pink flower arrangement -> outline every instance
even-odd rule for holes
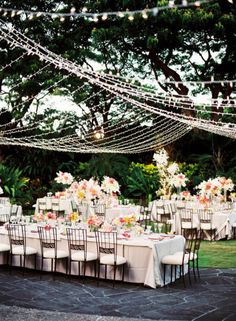
[[[46,231],[50,231],[52,227],[50,224],[46,224],[44,227],[44,228]]]
[[[71,185],[74,179],[74,178],[70,173],[66,172],[59,171],[57,174],[57,178],[56,176],[55,180],[58,184],[59,183],[66,185]]]
[[[113,178],[106,176],[105,175],[101,185],[101,190],[110,195],[115,195],[120,192],[120,190],[119,183]]]
[[[43,213],[35,213],[33,217],[33,221],[40,222],[44,221],[45,218]]]
[[[46,216],[47,219],[56,220],[57,218],[56,214],[52,212],[48,212],[47,211]]]
[[[90,215],[87,220],[87,223],[89,227],[93,227],[97,228],[101,226],[103,222],[102,218],[96,215]]]
[[[171,178],[171,183],[174,187],[178,188],[185,187],[186,185],[187,178],[186,177],[184,174],[180,173],[180,174],[173,175],[172,180]]]

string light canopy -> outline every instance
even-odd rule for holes
[[[156,149],[164,146],[178,139],[187,133],[194,127],[218,134],[233,138],[236,138],[236,127],[234,123],[227,123],[204,118],[194,113],[181,113],[185,109],[191,109],[191,111],[197,111],[199,106],[194,105],[189,97],[184,96],[172,97],[162,96],[154,91],[144,91],[142,87],[136,86],[115,78],[111,76],[88,70],[51,52],[28,38],[13,28],[0,21],[0,39],[7,41],[12,48],[18,47],[26,50],[28,54],[38,56],[40,60],[47,64],[54,65],[57,69],[66,71],[77,76],[81,79],[90,84],[94,84],[106,92],[111,94],[115,101],[119,100],[132,107],[132,112],[128,109],[119,122],[116,127],[109,124],[109,120],[100,124],[89,133],[85,133],[79,128],[77,128],[80,134],[75,134],[57,137],[44,138],[44,134],[21,137],[14,137],[14,132],[8,132],[5,136],[3,130],[0,136],[0,144],[5,145],[16,145],[54,150],[87,153],[137,153]],[[175,105],[180,111],[167,110],[162,107],[170,106],[172,109]],[[49,136],[58,135],[57,130],[45,133]],[[130,123],[130,119],[135,119],[131,122]]]
[[[111,17],[128,18],[129,21],[133,21],[136,16],[142,17],[143,19],[147,19],[152,16],[156,16],[159,12],[170,9],[177,9],[193,7],[199,7],[204,4],[211,2],[213,0],[200,0],[194,1],[182,0],[181,3],[176,3],[175,0],[169,0],[167,5],[158,6],[151,8],[147,7],[140,10],[127,10],[104,12],[89,12],[88,7],[83,7],[81,11],[77,12],[76,8],[72,7],[69,12],[64,13],[59,11],[55,12],[36,11],[11,8],[0,7],[0,13],[3,16],[8,16],[12,18],[19,16],[25,16],[23,17],[30,20],[42,17],[49,17],[53,19],[58,18],[62,23],[67,18],[86,18],[90,19],[95,22],[97,22],[100,20],[104,21]]]

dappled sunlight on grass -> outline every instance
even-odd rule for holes
[[[200,267],[215,268],[236,268],[236,240],[228,240],[230,241],[223,240],[225,241],[218,241],[214,242],[204,241],[201,243],[201,247],[199,255],[199,263]]]

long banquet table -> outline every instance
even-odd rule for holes
[[[185,240],[181,235],[161,235],[161,239],[159,234],[152,234],[150,235],[145,235],[128,239],[122,238],[118,239],[118,255],[123,255],[128,260],[125,269],[125,273],[124,282],[140,283],[153,288],[163,286],[163,268],[160,260],[166,255],[173,254],[178,251],[183,251]],[[40,244],[37,232],[36,226],[32,224],[27,227],[27,245],[35,248],[38,250],[37,263],[37,268],[39,269],[41,260],[40,255]],[[64,234],[60,232],[58,235],[58,249],[68,250],[67,240]],[[88,251],[96,252],[96,246],[94,234],[88,234]],[[8,243],[8,237],[6,229],[4,227],[0,227],[0,243]],[[87,276],[94,276],[93,264],[87,264],[86,273]],[[64,273],[65,273],[65,261],[58,261],[58,271]],[[75,262],[72,266],[72,274],[78,274],[78,266]],[[33,268],[33,261],[29,258],[26,259],[26,267]],[[45,260],[44,268],[46,271],[50,271],[50,261]],[[0,258],[0,264],[6,263],[6,257],[1,253]],[[170,271],[167,269],[166,279],[166,283],[170,283]],[[15,257],[13,261],[13,265],[19,265],[19,258]],[[113,275],[111,269],[110,271],[110,279]],[[117,275],[117,279],[121,278],[121,274]],[[101,278],[103,274],[101,270]]]

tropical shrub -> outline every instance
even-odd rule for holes
[[[7,165],[0,164],[0,170],[1,186],[4,192],[4,196],[6,196],[10,198],[12,203],[18,202],[16,203],[21,203],[21,204],[26,202],[29,201],[30,197],[29,190],[27,190],[29,180],[30,179],[22,176],[22,171],[17,168],[11,167],[5,166]]]

